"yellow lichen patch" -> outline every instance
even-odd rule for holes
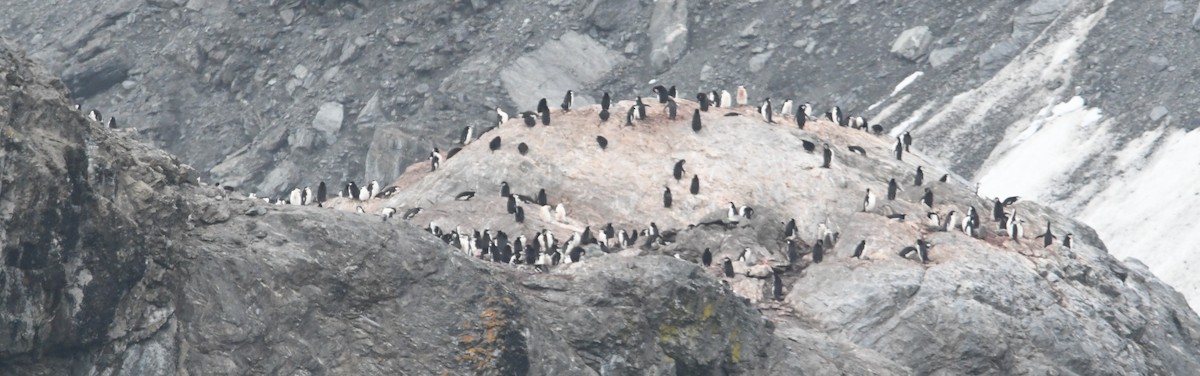
[[[712,316],[713,307],[712,303],[708,303],[705,307],[701,318],[706,320]]]
[[[738,338],[738,333],[736,329],[730,334],[731,352],[731,358],[734,363],[739,363],[741,356],[741,344]]]
[[[668,324],[660,325],[659,332],[659,342],[667,342],[672,340],[677,337],[679,330],[677,327]]]

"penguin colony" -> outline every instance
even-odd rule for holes
[[[500,263],[530,265],[541,272],[558,265],[579,262],[585,258],[588,248],[606,253],[629,247],[648,247],[673,243],[678,230],[662,230],[653,222],[644,228],[617,228],[611,222],[595,228],[588,226],[562,239],[546,227],[531,234],[510,235],[502,231],[442,227],[430,221],[425,230],[469,256]],[[780,238],[788,267],[799,263],[807,256],[813,264],[823,262],[840,240],[840,234],[821,223],[814,239],[804,240],[794,218],[786,223]],[[545,188],[532,195],[514,193],[507,182],[500,182],[497,190],[514,222],[525,223],[525,205],[537,206],[543,218],[562,223],[568,222],[566,207],[561,201],[552,206]],[[982,222],[976,208],[969,205],[966,211],[927,211],[925,233],[959,231],[972,238],[983,239]],[[676,122],[678,106],[675,87],[656,86],[651,91],[664,111],[653,113],[646,110],[651,107],[638,95],[626,114],[623,126],[636,127],[654,114]],[[700,114],[727,107],[750,106],[746,88],[738,86],[736,104],[727,90],[696,94],[698,106],[690,120],[680,120],[698,134],[704,130]],[[781,113],[775,113],[769,98],[755,106],[756,112],[768,124],[793,124],[801,130],[814,119],[810,102],[801,104],[791,113],[794,101],[784,100]],[[1005,238],[1018,243],[1024,240],[1024,220],[1013,206],[1020,198],[1010,197],[1004,200],[993,199],[993,220],[996,224],[996,234],[1005,233]],[[892,220],[905,221],[909,215],[893,211],[875,192],[886,192],[885,201],[894,201],[904,189],[896,178],[891,178],[876,191],[868,187],[858,212],[881,215]],[[390,197],[398,191],[396,186],[383,188],[375,180],[361,188],[353,181],[345,184],[337,194],[340,199],[360,202]],[[328,199],[326,182],[320,182],[315,193],[308,187],[292,189],[285,199],[263,198],[268,203],[323,206]],[[832,124],[877,135],[883,134],[883,126],[869,124],[864,117],[846,115],[835,105],[825,116]],[[934,245],[922,235],[895,253],[901,257],[929,264]],[[725,218],[687,227],[713,225],[726,226],[754,218],[754,208],[727,202]],[[552,126],[550,109],[544,97],[538,102],[537,111],[520,112],[521,121],[526,127]],[[458,140],[462,147],[471,147],[471,142],[496,127],[504,126],[511,118],[502,108],[496,108],[496,125],[476,135],[472,127],[464,127]],[[918,165],[911,184],[924,190],[919,203],[932,210],[936,207],[935,186],[924,186],[924,169]],[[699,262],[705,267],[715,268],[728,279],[735,276],[734,260],[727,256],[714,266],[712,251],[706,247]],[[900,161],[910,150],[914,137],[905,131],[893,144],[894,157]],[[736,259],[748,266],[770,263],[761,253],[746,247]],[[444,156],[436,146],[429,154],[430,173],[435,173],[460,147]],[[833,169],[835,147],[821,141],[820,168]],[[686,160],[674,161],[670,179],[682,183],[687,175]],[[610,93],[604,92],[598,122],[608,122],[612,103]],[[1044,247],[1050,247],[1057,238],[1048,222],[1045,231],[1036,237]],[[562,101],[560,116],[571,113],[576,92],[568,91]],[[671,210],[674,199],[670,186],[662,186],[662,210]],[[867,239],[858,239],[851,258],[865,259],[868,245]],[[691,173],[688,194],[697,195],[701,192],[700,176]],[[772,296],[779,301],[783,298],[782,281],[774,272]],[[412,220],[422,213],[422,207],[412,207],[400,214],[402,220]],[[386,221],[399,213],[398,208],[386,207],[375,213]],[[504,146],[497,135],[487,144],[491,153],[502,152]],[[476,191],[463,191],[453,196],[455,201],[469,201],[476,197]],[[802,139],[803,150],[817,155],[817,142]],[[868,157],[862,146],[846,145],[847,149],[861,157]],[[596,142],[601,152],[609,147],[610,140],[597,135]],[[1062,246],[1070,249],[1073,235],[1068,233],[1062,239]],[[518,151],[522,156],[530,152],[526,143],[518,143]],[[87,114],[91,121],[102,121],[97,110]],[[736,112],[726,112],[724,116],[742,116]],[[363,205],[356,205],[356,212],[364,213]],[[949,175],[944,174],[938,181],[946,183]]]

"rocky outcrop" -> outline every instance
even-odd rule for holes
[[[928,26],[918,26],[903,31],[892,44],[891,53],[913,62],[917,61],[928,53],[933,37],[931,32]]]
[[[820,113],[835,105],[887,127],[937,135],[924,149],[967,180],[982,181],[1013,141],[1042,127],[1049,100],[1065,102],[1078,95],[1110,125],[1111,132],[1088,131],[1098,139],[1070,144],[1099,145],[1156,160],[1180,160],[1190,148],[1173,135],[1200,127],[1200,115],[1183,109],[1200,108],[1186,63],[1200,58],[1192,43],[1198,19],[1187,1],[1141,2],[1084,0],[988,0],[948,8],[942,1],[873,2],[865,1],[717,2],[649,1],[450,2],[280,1],[68,1],[15,3],[1,16],[0,31],[18,42],[64,80],[84,106],[116,115],[122,127],[138,129],[138,138],[170,151],[211,181],[234,182],[261,195],[278,197],[303,182],[319,180],[390,180],[406,164],[425,159],[432,147],[450,148],[462,126],[491,127],[495,106],[517,114],[545,96],[557,104],[566,89],[576,90],[582,105],[602,93],[645,94],[640,84],[654,80],[675,82],[689,99],[697,92],[743,85],[767,97],[813,103]],[[1170,239],[1169,215],[1145,205],[1142,215],[1132,215],[1113,198],[1090,203],[1094,197],[1130,197],[1128,185],[1149,196],[1156,189],[1139,160],[1114,170],[1111,156],[1072,152],[1056,158],[1063,180],[1048,184],[1021,180],[1024,192],[1002,193],[1036,197],[1069,215],[1085,215],[1125,256],[1154,255],[1160,247],[1143,238]],[[915,61],[887,57],[898,34],[916,25],[926,25],[933,36],[925,56]],[[316,112],[328,101],[342,104],[344,126],[332,143],[308,129]],[[1200,296],[1200,287],[1191,271],[1173,272],[1175,258],[1146,257],[1148,265],[1190,296]],[[398,154],[385,157],[370,151],[378,138],[392,140]],[[1161,105],[1172,112],[1159,121],[1146,121],[1147,111]],[[357,119],[373,97],[378,100],[370,122]],[[1191,198],[1188,184],[1171,183],[1172,194]],[[506,80],[501,76],[518,61],[528,66]],[[1155,57],[1151,62],[1130,64],[1130,56]],[[895,90],[918,70],[926,75]],[[1103,218],[1131,218],[1119,223],[1103,223]],[[395,125],[400,131],[362,125]],[[539,56],[543,48],[559,56]],[[1125,232],[1145,221],[1146,228]]]
[[[562,94],[569,90],[576,90],[592,83],[624,63],[624,59],[618,54],[585,35],[572,32],[568,32],[556,40],[551,40],[539,48],[517,59],[500,73],[500,78],[513,103],[533,108],[543,96],[539,93],[562,93],[553,98],[552,105],[560,104]],[[591,96],[582,92],[576,95],[576,103],[580,105],[595,103]]]
[[[687,50],[688,32],[688,0],[663,0],[655,3],[649,26],[649,33],[651,50],[649,55],[651,67],[658,73],[665,72],[673,62],[678,60]]]

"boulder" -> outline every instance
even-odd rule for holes
[[[687,0],[662,0],[656,2],[651,17],[648,34],[650,41],[651,51],[649,56],[651,67],[658,73],[664,72],[687,51],[689,34],[688,25],[688,11]]]
[[[500,74],[501,80],[513,103],[523,108],[533,108],[540,98],[548,98],[552,105],[559,103],[567,90],[573,90],[577,92],[575,101],[577,106],[593,103],[591,97],[581,93],[584,85],[603,77],[615,68],[625,63],[625,59],[618,53],[607,48],[588,36],[571,31],[564,34],[557,40],[549,40],[539,48],[524,55],[502,70]]]
[[[911,61],[917,61],[927,53],[932,42],[933,36],[928,26],[923,25],[908,29],[902,32],[893,43],[891,48],[891,52],[898,56]]]
[[[343,105],[337,102],[325,102],[319,108],[311,124],[313,129],[321,133],[325,138],[328,143],[332,144],[337,139],[337,134],[341,129],[344,117],[344,110]]]

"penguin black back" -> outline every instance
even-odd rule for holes
[[[866,242],[865,240],[862,240],[856,247],[852,257],[855,258],[861,258],[862,255],[865,248]]]
[[[815,151],[815,143],[805,140],[801,140],[802,142],[803,149],[807,152],[811,153]]]
[[[547,199],[547,195],[545,189],[540,189],[536,197],[536,203],[543,206],[547,205],[548,200]]]
[[[608,145],[608,141],[605,137],[601,136],[596,136],[596,141],[601,149],[606,149]]]
[[[700,114],[700,109],[694,110],[693,117],[691,127],[694,132],[698,133],[702,129]]]
[[[671,192],[669,188],[670,187],[665,187],[665,189],[663,195],[663,204],[665,208],[671,208],[672,203],[672,199]]]
[[[708,100],[707,94],[703,93],[698,93],[696,97],[699,104],[699,107],[697,111],[702,111],[707,112],[710,104]]]
[[[775,300],[780,301],[784,299],[783,292],[783,284],[781,279],[778,273],[773,273],[773,296]]]
[[[712,261],[712,255],[709,249],[710,248],[705,248],[705,249],[702,255],[702,265],[706,267],[710,266]]]
[[[319,205],[326,201],[327,197],[327,188],[326,183],[322,181],[318,186],[317,195],[317,201]]]
[[[914,185],[919,186],[923,185],[924,177],[923,168],[922,166],[918,166],[916,172],[916,174],[914,180]]]
[[[699,193],[700,187],[700,183],[698,177],[698,175],[693,175],[693,178],[690,184],[690,186],[689,190],[691,194],[696,195]]]
[[[489,149],[493,152],[501,148],[501,139],[499,136],[495,136],[489,143]]]
[[[832,157],[833,155],[832,149],[826,144],[823,150],[823,163],[821,167],[827,169],[831,168]]]
[[[518,144],[518,150],[521,155],[525,155],[529,152],[529,148],[527,144],[523,142]]]
[[[611,98],[609,93],[608,92],[604,92],[601,102],[601,106],[602,110],[607,110],[610,108],[611,102]]]
[[[548,113],[549,111],[548,103],[546,98],[541,98],[537,106],[537,112],[540,113]]]
[[[682,159],[675,163],[673,170],[673,175],[674,179],[678,181],[681,180],[684,170],[683,166],[686,161]]]

